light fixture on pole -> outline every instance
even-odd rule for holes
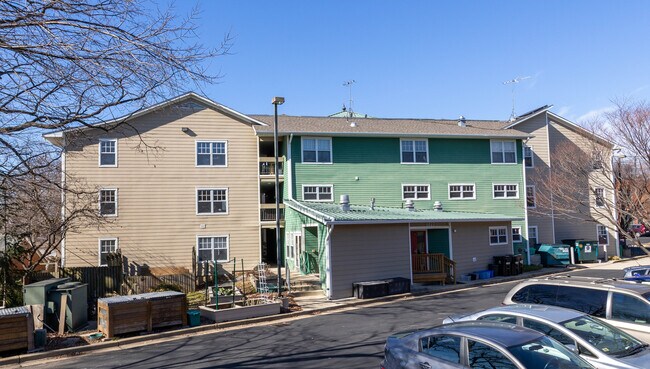
[[[280,228],[280,208],[279,199],[280,195],[279,188],[278,158],[279,154],[278,147],[278,105],[282,105],[285,101],[284,97],[275,97],[271,100],[274,107],[274,163],[275,167],[274,169],[275,175],[275,209],[276,231],[276,241],[277,263],[277,286],[278,296],[281,296],[281,276],[282,254]]]

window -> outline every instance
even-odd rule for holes
[[[299,247],[302,243],[302,233],[300,232],[294,232],[296,233],[292,233],[288,243],[287,244],[287,256],[285,256],[289,259],[293,259],[295,260],[297,256],[296,254]]]
[[[112,238],[108,239],[99,239],[99,266],[107,266],[107,255],[111,253],[115,253],[117,250],[118,242],[117,238]]]
[[[332,145],[331,138],[302,138],[302,163],[332,163]]]
[[[460,364],[460,338],[458,337],[440,335],[438,336],[432,336],[424,337],[420,339],[421,352],[435,358],[443,360],[448,362]]]
[[[476,199],[475,194],[475,184],[448,184],[449,192],[449,200],[462,199]]]
[[[469,339],[468,340],[468,363],[470,368],[475,369],[517,369],[517,366],[509,359],[495,348],[479,342]]]
[[[333,185],[303,185],[303,201],[321,201],[325,202],[333,200]]]
[[[604,318],[606,313],[607,291],[587,288],[564,286],[558,288],[557,301],[555,305],[575,310],[581,311],[590,315]]]
[[[99,207],[100,215],[105,216],[117,216],[117,189],[103,189],[99,191]]]
[[[430,200],[429,189],[429,185],[403,185],[403,200],[409,199],[422,200]]]
[[[601,208],[603,208],[605,205],[604,188],[600,187],[599,188],[595,188],[595,203],[596,207]]]
[[[560,331],[548,325],[528,318],[523,318],[523,326],[537,331],[542,333],[547,336],[552,338],[565,345],[574,345],[577,343],[575,341]]]
[[[199,236],[197,239],[197,254],[198,262],[205,262],[210,261],[221,262],[229,260],[229,243],[228,236]]]
[[[515,164],[517,160],[516,159],[516,141],[509,141],[491,140],[491,162],[494,164]]]
[[[493,199],[504,199],[509,198],[514,199],[519,198],[518,184],[493,184]]]
[[[522,242],[522,240],[521,227],[512,227],[512,242]]]
[[[527,207],[530,208],[536,208],[536,197],[535,186],[527,186],[526,189],[526,199]]]
[[[647,301],[644,301],[637,297],[615,292],[612,294],[611,319],[638,324],[650,324],[650,307]]]
[[[117,139],[100,139],[99,144],[99,166],[108,167],[117,167]]]
[[[533,246],[539,243],[538,236],[538,227],[536,226],[530,226],[532,227],[528,227],[528,235],[529,245]]]
[[[608,245],[609,243],[609,237],[607,229],[608,228],[603,225],[597,225],[597,230],[598,244],[601,245]]]
[[[196,166],[205,166],[222,167],[226,166],[227,160],[227,145],[226,141],[196,141]]]
[[[507,232],[507,227],[491,227],[489,228],[490,236],[490,245],[501,245],[506,244],[508,243]]]
[[[228,212],[227,199],[227,189],[197,189],[197,214],[224,214]]]
[[[603,162],[602,153],[600,152],[593,152],[592,155],[592,169],[594,170],[598,170],[603,168]]]
[[[525,167],[528,168],[533,168],[534,166],[533,152],[532,147],[528,146],[524,146],[524,159]]]
[[[428,144],[427,140],[401,140],[401,163],[419,163],[424,164],[428,163]]]
[[[534,284],[523,287],[512,296],[512,301],[519,303],[526,303],[548,305],[555,305],[558,287],[553,285]]]

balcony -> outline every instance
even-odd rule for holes
[[[274,179],[276,171],[275,164],[275,159],[272,157],[259,157],[259,173],[262,179]],[[278,160],[278,165],[277,172],[281,180],[283,177],[284,158],[280,157]]]
[[[275,204],[260,204],[260,222],[265,223],[273,222],[272,227],[274,227],[276,219]],[[284,204],[280,204],[280,216],[281,226],[285,225],[284,224]]]

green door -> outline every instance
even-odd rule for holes
[[[449,229],[427,229],[428,237],[428,253],[440,253],[445,255],[449,258],[450,257],[449,236]]]

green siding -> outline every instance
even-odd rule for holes
[[[285,211],[285,234],[287,237],[294,232],[302,232],[304,225],[316,226],[316,233],[313,233],[313,228],[305,233],[305,237],[306,251],[313,252],[315,246],[318,266],[320,272],[319,275],[323,290],[326,288],[325,274],[326,266],[325,253],[327,228],[324,225],[313,219],[286,206]],[[293,269],[295,265],[294,261],[286,258],[288,267]]]

